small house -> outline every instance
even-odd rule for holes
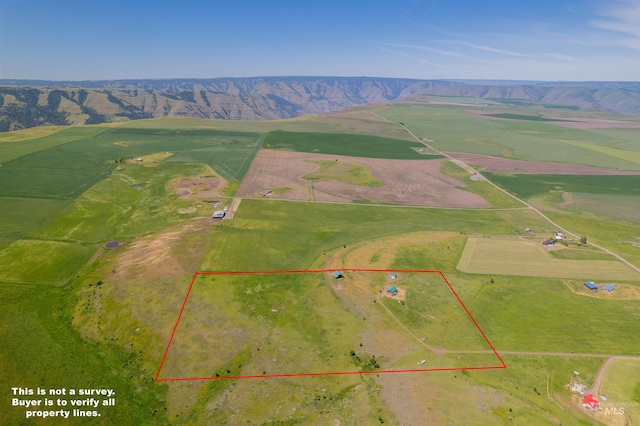
[[[588,394],[583,397],[583,406],[588,409],[591,410],[596,411],[600,411],[601,409],[599,402],[594,396],[593,394]]]
[[[584,282],[585,287],[586,287],[590,290],[596,292],[598,291],[598,286],[593,282]]]
[[[337,271],[333,272],[333,277],[336,279],[340,279],[344,277],[344,276],[340,271]]]
[[[396,296],[397,294],[397,288],[394,286],[390,286],[386,291],[387,294],[391,296]]]

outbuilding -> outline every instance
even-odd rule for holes
[[[584,285],[590,290],[594,291],[598,291],[598,286],[593,282],[584,282]]]
[[[593,394],[588,394],[583,397],[583,406],[588,409],[595,411],[600,411],[601,409],[599,402],[594,396]]]
[[[344,277],[344,275],[339,271],[335,271],[334,273],[333,271],[333,276],[335,279],[339,279]]]
[[[212,218],[214,218],[221,219],[225,217],[226,211],[224,210],[218,210],[213,213]]]
[[[397,294],[397,288],[394,286],[390,286],[386,291],[387,294],[391,296],[396,296]]]

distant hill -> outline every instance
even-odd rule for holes
[[[628,115],[640,115],[640,83],[597,82],[577,83],[520,82],[516,84],[503,81],[457,81],[356,77],[258,77],[252,78],[80,81],[0,80],[0,132],[43,125],[90,124],[112,121],[169,116],[185,116],[222,119],[259,120],[290,118],[311,113],[325,113],[363,104],[399,100],[418,95],[460,96],[502,100],[517,100],[601,110]]]

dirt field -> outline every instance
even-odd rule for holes
[[[582,129],[605,129],[609,128],[630,129],[640,128],[640,122],[592,118],[566,117],[561,117],[549,115],[540,115],[544,118],[554,120],[567,120],[565,121],[551,121],[546,123],[569,128]],[[490,116],[490,114],[496,114],[505,113],[504,110],[483,111],[477,110],[465,110],[466,113],[489,120],[512,120],[503,118]]]
[[[261,191],[268,189],[274,190],[272,198],[314,201],[347,202],[363,200],[372,202],[408,205],[477,208],[487,208],[491,205],[480,196],[457,189],[466,186],[463,182],[440,173],[440,160],[393,160],[349,157],[269,150],[262,150],[257,155],[245,179],[239,189],[237,195],[244,198],[262,197]],[[345,161],[361,165],[367,168],[377,180],[383,183],[384,187],[378,188],[356,185],[329,179],[322,179],[313,181],[305,180],[303,177],[318,170],[320,166],[307,160],[332,160]],[[281,192],[277,188],[292,188]]]
[[[624,171],[594,167],[582,165],[575,165],[560,163],[550,163],[508,159],[479,154],[474,154],[454,152],[446,152],[452,157],[474,165],[482,167],[482,171],[515,174],[557,174],[606,175],[639,175],[640,171]]]
[[[181,180],[177,185],[175,191],[176,194],[185,198],[192,199],[203,199],[216,197],[220,195],[220,191],[224,186],[224,180],[217,178],[190,178]]]

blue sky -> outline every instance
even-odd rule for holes
[[[304,75],[401,77],[425,79],[583,80],[640,81],[640,0],[539,0],[429,1],[409,0],[237,1],[59,0],[0,0],[0,78],[79,80],[138,78],[195,78]]]

